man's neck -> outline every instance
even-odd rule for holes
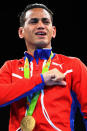
[[[40,48],[43,49],[51,49],[52,48],[51,45],[51,41],[49,44],[45,45],[42,47],[38,47],[37,45],[33,44],[31,44],[25,41],[27,49],[27,51],[30,55],[34,56],[34,51],[39,48],[40,50]]]
[[[29,48],[27,49],[28,53],[32,55],[33,57],[34,55],[34,51],[37,49],[51,49],[51,47],[47,48],[49,47],[43,48],[38,47],[34,48]]]

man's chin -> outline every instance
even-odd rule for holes
[[[46,48],[48,44],[49,43],[43,42],[39,42],[35,43],[35,46],[38,48]]]

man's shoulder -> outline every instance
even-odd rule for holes
[[[25,63],[24,62],[24,58],[20,58],[22,59],[18,59],[8,60],[4,62],[4,65],[9,66],[13,66],[21,64]]]
[[[9,60],[9,62],[14,63],[23,63],[24,61],[24,56],[23,58],[17,59]]]
[[[70,62],[73,61],[71,62],[75,61],[79,61],[81,60],[77,57],[64,55],[65,54],[56,54],[56,56],[60,61],[65,62]]]
[[[81,68],[84,63],[77,57],[69,56],[61,54],[56,54],[55,56],[55,60],[58,64],[58,62],[62,65],[64,66],[62,67],[69,68],[69,67],[76,70],[77,68],[80,69],[80,66]]]

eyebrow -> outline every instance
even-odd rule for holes
[[[28,21],[35,20],[41,20],[39,19],[44,20],[51,20],[48,18],[42,17],[44,18],[32,18]]]
[[[38,20],[38,18],[32,18],[28,21],[37,20]]]

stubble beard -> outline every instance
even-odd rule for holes
[[[33,44],[37,47],[35,48],[48,48],[48,46],[49,44],[45,42],[41,41]]]

